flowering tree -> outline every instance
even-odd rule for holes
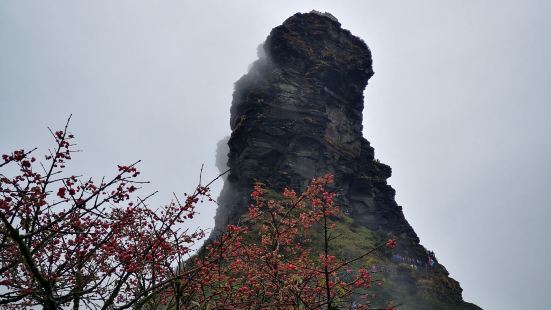
[[[45,162],[39,164],[31,151],[18,150],[2,157],[0,181],[0,305],[7,308],[24,309],[38,305],[46,309],[57,309],[61,307],[109,309],[114,308],[128,308],[151,295],[155,295],[175,277],[175,264],[191,251],[190,247],[205,235],[203,231],[188,232],[181,229],[181,223],[193,217],[198,199],[208,195],[208,188],[200,185],[183,203],[173,202],[154,211],[145,204],[147,199],[131,198],[141,182],[136,179],[140,174],[135,164],[118,166],[117,174],[111,179],[98,182],[80,177],[63,175],[63,168],[72,158],[74,137],[67,129],[68,121],[64,130],[52,132],[56,147],[45,156]],[[3,170],[11,166],[19,171],[14,177],[6,176]]]
[[[262,308],[277,309],[334,309],[343,308],[368,309],[371,303],[366,294],[357,294],[370,289],[375,280],[365,268],[351,269],[353,263],[384,247],[392,248],[396,247],[396,240],[392,239],[355,258],[346,261],[340,260],[330,253],[329,244],[337,237],[333,233],[336,227],[335,221],[342,215],[340,209],[334,204],[335,193],[326,191],[325,187],[333,182],[333,176],[328,174],[322,177],[313,179],[306,190],[300,194],[286,188],[279,199],[266,198],[266,190],[257,185],[251,195],[252,201],[248,214],[240,225],[228,225],[226,233],[206,247],[205,253],[196,258],[192,267],[202,267],[195,276],[186,280],[187,301],[186,308],[193,305],[215,309],[258,309]],[[324,236],[320,246],[312,244],[309,236],[320,233]],[[388,310],[397,306],[389,305]]]
[[[329,251],[337,219],[342,216],[334,201],[335,195],[324,188],[333,182],[331,174],[314,179],[303,193],[298,194],[288,188],[276,199],[267,198],[267,190],[257,185],[251,195],[252,204],[242,222],[228,227],[218,239],[209,242],[191,261],[185,259],[195,244],[206,235],[203,230],[190,232],[181,227],[195,215],[197,204],[204,199],[210,200],[209,185],[200,185],[182,201],[177,198],[166,206],[152,209],[145,203],[150,196],[143,198],[133,197],[141,183],[136,164],[120,165],[114,178],[97,181],[63,174],[64,167],[72,158],[74,136],[68,132],[69,120],[63,130],[51,131],[55,144],[42,163],[33,156],[34,151],[17,150],[2,156],[0,175],[0,307],[8,309],[25,309],[41,305],[44,309],[79,308],[99,309],[158,308],[159,303],[169,309],[243,309],[260,308],[283,309],[334,309],[352,305],[347,301],[354,300],[354,308],[369,308],[369,302],[363,293],[375,282],[367,269],[351,269],[353,263],[385,246],[393,249],[396,241],[392,239],[353,259],[340,261]],[[314,234],[323,234],[322,244],[316,245],[309,238]],[[6,170],[12,171],[13,176],[8,176]]]

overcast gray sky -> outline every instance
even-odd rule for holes
[[[194,188],[201,164],[205,163],[205,179],[217,175],[214,160],[216,143],[229,133],[229,113],[233,84],[256,58],[256,48],[273,28],[293,14],[314,9],[333,13],[347,30],[364,39],[373,52],[375,74],[366,90],[366,108],[364,112],[364,133],[375,148],[376,157],[394,168],[390,183],[397,191],[397,200],[424,245],[432,250],[464,288],[464,298],[486,309],[548,308],[551,289],[551,229],[549,223],[551,216],[551,71],[551,1],[543,1],[319,1],[8,1],[0,1],[0,154],[18,147],[40,147],[44,152],[50,139],[46,126],[61,127],[69,114],[73,113],[72,129],[82,150],[72,162],[70,170],[92,176],[112,175],[116,164],[142,159],[143,176],[154,184],[144,191],[161,190],[153,203],[169,202],[172,192],[182,193]],[[204,227],[213,226],[214,208],[205,208],[196,222]]]

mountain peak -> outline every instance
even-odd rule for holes
[[[445,268],[425,249],[394,199],[395,191],[387,182],[392,169],[374,158],[374,150],[362,134],[363,92],[373,74],[371,53],[365,42],[341,27],[337,19],[330,14],[314,11],[310,13],[297,13],[272,30],[261,48],[258,59],[251,67],[248,73],[235,83],[230,120],[232,132],[229,140],[228,167],[232,169],[224,185],[215,220],[215,233],[228,223],[237,221],[247,210],[249,195],[254,183],[261,182],[271,189],[280,190],[287,186],[302,191],[310,179],[328,173],[334,174],[338,202],[349,218],[350,235],[345,237],[361,243],[363,237],[384,240],[390,235],[399,237],[396,257],[407,258],[407,263],[383,255],[375,260],[396,272],[389,275],[388,286],[383,293],[413,307],[403,309],[480,309],[462,301],[460,284],[449,277]],[[417,269],[417,263],[429,259],[436,263],[424,272]],[[343,255],[356,249],[344,243],[340,250]]]

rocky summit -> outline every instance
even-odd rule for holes
[[[460,283],[449,277],[444,265],[439,264],[435,254],[422,246],[418,237],[403,215],[402,208],[395,201],[395,190],[386,183],[391,174],[391,168],[375,159],[373,146],[362,136],[363,124],[364,90],[373,74],[371,53],[365,42],[341,27],[337,19],[330,14],[314,11],[306,14],[297,13],[272,30],[266,40],[259,48],[259,59],[253,63],[248,73],[236,82],[231,109],[231,135],[228,141],[227,164],[231,171],[225,182],[220,198],[215,223],[214,235],[228,223],[234,222],[246,212],[251,189],[255,183],[261,182],[268,188],[280,190],[287,186],[301,191],[313,177],[331,173],[335,176],[335,190],[338,194],[338,202],[346,215],[343,223],[346,227],[342,241],[337,241],[336,250],[341,256],[353,256],[393,236],[398,237],[398,246],[394,251],[373,256],[366,263],[373,271],[383,271],[384,285],[375,289],[382,301],[391,299],[402,305],[399,309],[481,309],[462,300]]]

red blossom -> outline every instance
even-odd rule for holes
[[[251,194],[251,197],[254,198],[259,198],[263,197],[263,191],[261,186],[257,184],[257,185],[254,186],[254,190]]]
[[[285,267],[287,270],[296,270],[299,268],[295,265],[291,264],[286,264]]]
[[[61,198],[65,198],[66,190],[66,188],[65,187],[61,187],[58,189],[57,196],[59,196]]]
[[[295,191],[291,189],[285,188],[283,194],[284,197],[287,198],[295,198],[296,196],[296,195]]]

